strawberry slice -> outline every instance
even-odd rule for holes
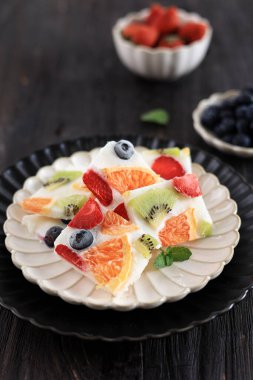
[[[108,206],[112,203],[113,199],[113,196],[112,191],[110,187],[106,181],[93,170],[91,169],[84,173],[83,178],[83,182],[94,195],[104,206]]]
[[[97,225],[102,222],[103,218],[103,215],[100,208],[98,204],[94,199],[90,198],[79,211],[68,225],[69,227],[81,229],[91,229],[95,227]]]
[[[185,171],[181,164],[176,160],[174,158],[163,155],[159,156],[154,162],[152,166],[152,170],[163,178],[167,180],[171,179],[175,177],[180,177],[184,175]]]
[[[125,219],[129,221],[129,219],[126,208],[125,207],[124,203],[120,203],[113,211]]]
[[[88,265],[87,264],[80,255],[73,251],[65,245],[61,244],[60,244],[55,247],[55,251],[59,256],[63,258],[71,264],[78,268],[81,271],[85,273],[88,267]]]
[[[182,177],[177,177],[173,179],[172,183],[175,189],[179,192],[185,195],[192,198],[197,197],[202,195],[198,179],[195,174],[186,174]]]

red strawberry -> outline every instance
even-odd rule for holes
[[[174,158],[163,155],[159,156],[154,162],[152,166],[153,171],[158,174],[163,178],[167,180],[177,177],[183,176],[185,173],[185,171],[181,164],[176,160]]]
[[[165,13],[165,8],[163,7],[159,4],[153,4],[150,8],[150,13],[148,17],[146,18],[145,23],[150,26],[154,27],[159,31],[161,20]]]
[[[154,46],[159,37],[158,32],[154,27],[135,22],[130,24],[124,28],[122,32],[124,37],[129,39],[134,43],[138,45],[141,45],[150,47]]]
[[[106,181],[93,170],[91,169],[84,173],[83,177],[83,181],[84,183],[99,201],[105,206],[106,206],[110,205],[113,200],[113,196],[112,191],[110,187]]]
[[[199,40],[204,37],[207,27],[207,25],[203,23],[188,22],[180,26],[178,33],[180,37],[189,43]]]
[[[184,45],[184,44],[183,40],[179,37],[175,35],[171,35],[161,40],[160,41],[158,45],[160,47],[170,48],[174,48],[179,47]]]
[[[68,225],[69,227],[83,229],[91,229],[95,227],[97,225],[102,222],[103,218],[103,215],[100,208],[98,204],[94,199],[90,198],[79,211],[71,221]]]
[[[198,179],[195,174],[186,174],[182,177],[178,177],[174,178],[172,182],[175,189],[179,192],[187,196],[192,198],[197,197],[202,195]]]
[[[129,221],[129,219],[124,203],[120,203],[113,211],[125,219]]]
[[[165,12],[160,22],[159,29],[160,33],[164,34],[168,34],[175,31],[179,27],[180,23],[180,20],[178,10],[176,7],[172,6],[173,7],[169,7]]]
[[[85,272],[86,272],[87,268],[87,264],[80,255],[73,251],[69,248],[66,246],[62,244],[60,244],[56,246],[55,251],[56,253],[67,261],[71,264],[78,268],[80,271]]]

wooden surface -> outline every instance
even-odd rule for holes
[[[145,7],[150,3],[139,0],[103,0],[9,0],[0,2],[0,168],[3,169],[34,150],[61,140],[83,136],[138,133],[176,139],[182,142],[197,145],[215,154],[232,165],[253,184],[252,160],[235,159],[221,154],[207,147],[195,133],[192,127],[191,114],[199,100],[213,92],[242,87],[252,83],[253,53],[253,4],[251,0],[210,1],[192,0],[178,1],[177,5],[196,11],[209,19],[214,28],[214,36],[211,48],[203,64],[191,75],[174,83],[164,83],[148,82],[134,77],[119,62],[114,51],[111,35],[111,28],[116,19],[130,11]],[[50,332],[41,330],[15,317],[7,310],[0,308],[0,379],[111,379],[174,379],[247,380],[253,378],[253,304],[252,291],[246,298],[229,312],[205,325],[171,337],[132,343],[109,343],[81,341],[75,338],[62,337]],[[165,107],[171,112],[171,123],[167,128],[142,125],[138,120],[139,114],[154,107]]]

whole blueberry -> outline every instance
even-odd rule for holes
[[[231,110],[235,107],[235,102],[234,98],[228,98],[230,99],[225,99],[221,104],[222,109],[226,109]]]
[[[247,134],[239,133],[240,134],[236,134],[233,139],[233,144],[236,145],[244,147],[249,147],[251,144],[251,139]]]
[[[213,127],[215,123],[219,120],[219,115],[220,107],[215,105],[214,105],[207,108],[202,112],[201,117],[201,122],[204,126],[209,128]]]
[[[218,124],[213,128],[213,133],[217,136],[221,138],[227,133],[227,128],[222,122]]]
[[[238,107],[237,107],[235,111],[236,117],[239,118],[248,118],[248,106],[243,105]]]
[[[90,246],[93,243],[94,239],[93,234],[88,230],[79,230],[72,233],[69,239],[69,243],[72,248],[77,250],[81,250],[86,248]]]
[[[249,120],[253,121],[253,104],[252,104],[248,106],[247,111],[247,116],[248,120]]]
[[[246,133],[248,132],[248,128],[249,124],[247,120],[245,119],[237,119],[236,122],[236,129],[238,133]]]
[[[229,133],[235,131],[235,119],[230,117],[227,117],[222,119],[221,124],[223,124],[224,127],[223,127],[227,133]]]
[[[51,248],[54,247],[54,243],[57,237],[59,236],[63,229],[59,226],[52,226],[52,227],[48,229],[45,235],[44,240],[47,246]]]
[[[224,108],[226,109],[221,109],[219,115],[221,119],[226,118],[233,118],[234,114],[233,110],[232,109],[228,109]]]
[[[239,95],[235,98],[235,102],[236,106],[244,105],[248,105],[252,103],[252,99],[250,95],[246,93],[243,93]]]
[[[130,159],[133,156],[134,152],[134,146],[129,141],[125,140],[120,140],[115,144],[114,149],[115,152],[119,158],[126,160]]]
[[[232,144],[234,136],[233,134],[228,134],[224,136],[223,136],[222,140],[227,143]]]

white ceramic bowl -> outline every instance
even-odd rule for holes
[[[200,40],[184,46],[172,49],[164,48],[152,48],[135,45],[123,38],[121,33],[123,28],[132,21],[144,19],[148,15],[149,11],[147,8],[138,12],[129,14],[123,18],[119,19],[112,30],[113,38],[117,53],[122,63],[131,71],[136,74],[149,79],[166,80],[175,80],[193,71],[203,60],[209,47],[212,35],[212,29],[209,22],[195,13],[188,13],[180,9],[179,10],[180,17],[183,22],[190,21],[203,22],[207,24],[207,30],[204,37]]]
[[[198,176],[206,205],[214,223],[213,236],[187,243],[193,254],[188,261],[175,263],[170,267],[159,270],[154,270],[148,266],[135,284],[130,287],[128,292],[114,296],[103,290],[96,288],[94,283],[72,268],[70,264],[64,261],[34,235],[30,233],[21,222],[25,214],[18,203],[23,199],[33,193],[57,170],[72,169],[72,168],[81,169],[88,165],[96,150],[90,152],[77,152],[70,157],[59,158],[52,165],[41,168],[36,175],[26,180],[23,188],[17,191],[13,199],[13,203],[7,208],[7,220],[4,226],[4,230],[6,234],[6,247],[11,253],[13,263],[21,269],[26,279],[37,284],[46,292],[60,297],[67,302],[85,305],[92,308],[99,309],[111,308],[117,310],[130,310],[137,307],[146,308],[154,308],[165,302],[173,302],[181,299],[191,292],[199,291],[212,279],[218,276],[233,256],[235,247],[239,240],[240,219],[237,213],[237,205],[230,197],[228,189],[221,184],[216,176],[206,172],[199,164],[193,164],[193,171]],[[140,152],[147,148],[139,147]]]
[[[217,137],[210,131],[202,125],[201,120],[201,115],[204,110],[208,107],[212,105],[218,104],[226,99],[232,98],[239,94],[239,91],[235,90],[230,90],[223,93],[216,93],[208,98],[201,101],[193,112],[193,124],[196,131],[205,141],[208,144],[214,147],[223,152],[231,154],[242,157],[253,157],[253,148],[247,148],[230,144],[223,141]]]

